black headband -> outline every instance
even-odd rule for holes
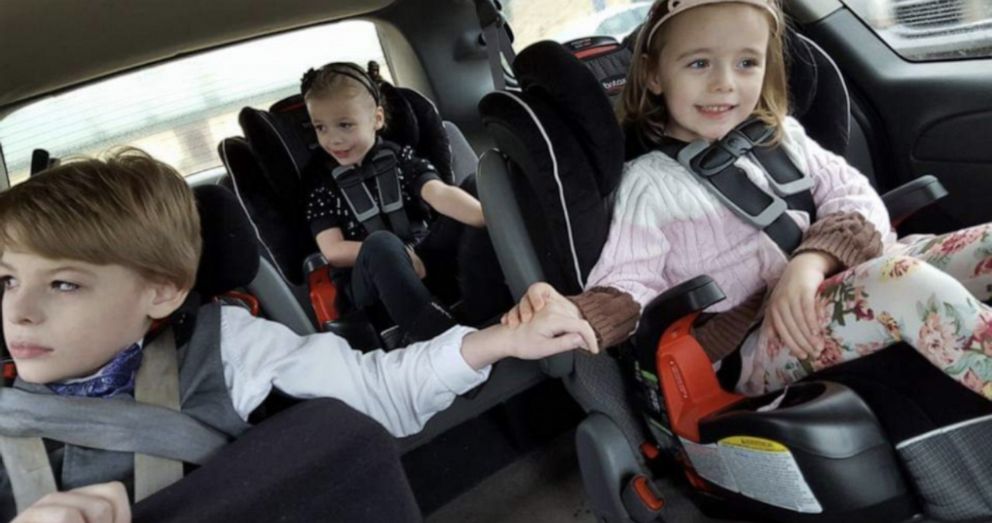
[[[312,68],[306,71],[301,80],[301,93],[305,96],[312,86],[318,76],[324,73],[330,73],[337,74],[349,77],[363,85],[373,98],[377,106],[381,105],[380,100],[380,93],[377,83],[373,80],[369,74],[356,64],[348,62],[333,62],[325,65],[316,70]]]

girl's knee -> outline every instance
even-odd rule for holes
[[[406,257],[405,246],[401,240],[392,232],[384,231],[376,231],[372,233],[363,241],[356,260],[356,264],[385,261],[391,263],[393,263]]]

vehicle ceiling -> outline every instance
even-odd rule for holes
[[[0,115],[17,103],[80,83],[145,64],[263,34],[273,33],[296,27],[373,12],[391,4],[394,0],[281,0],[277,2],[261,0],[0,0],[0,34],[4,45],[0,47]]]

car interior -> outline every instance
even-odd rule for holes
[[[301,334],[332,331],[362,351],[397,348],[402,334],[378,311],[356,311],[313,290],[332,283],[313,279],[324,264],[302,216],[301,167],[319,146],[298,90],[303,71],[333,61],[378,62],[390,87],[388,135],[417,147],[449,182],[475,176],[490,236],[512,298],[520,298],[534,281],[549,281],[565,295],[581,292],[609,232],[611,196],[627,162],[645,151],[615,119],[615,103],[631,60],[633,39],[649,2],[625,0],[397,0],[100,2],[7,0],[0,7],[0,118],[0,190],[70,156],[99,153],[110,145],[133,144],[176,166],[193,186],[234,196],[239,205],[223,209],[251,224],[251,249],[210,253],[218,257],[248,256],[251,276],[236,285],[259,302],[260,314]],[[815,375],[784,392],[749,399],[723,392],[697,343],[691,351],[670,340],[698,313],[724,297],[712,280],[702,275],[662,294],[646,308],[633,340],[603,357],[567,353],[539,361],[508,359],[496,364],[488,381],[433,417],[422,432],[402,439],[403,465],[426,521],[670,521],[895,522],[992,521],[992,451],[992,405],[948,380],[905,344]],[[992,221],[992,210],[981,195],[992,188],[992,96],[992,11],[967,0],[790,0],[783,3],[789,22],[787,49],[792,113],[818,142],[863,172],[882,196],[899,234],[940,233]],[[715,473],[705,467],[729,440],[737,441],[741,470]],[[295,402],[275,393],[256,414],[259,421]],[[145,101],[87,91],[115,82],[121,90],[148,94]],[[288,43],[263,57],[259,46],[278,38]],[[206,85],[202,93],[168,96],[184,85]],[[692,376],[687,386],[665,366]],[[328,29],[335,36],[294,40]],[[650,384],[627,367],[649,370]],[[963,51],[948,57],[947,46],[960,45]]]

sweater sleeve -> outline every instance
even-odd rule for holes
[[[616,345],[624,341],[632,335],[639,319],[641,306],[629,294],[615,288],[605,287],[594,287],[574,296],[568,297],[579,309],[583,317],[589,322],[595,333],[600,346],[604,348]]]
[[[642,307],[659,294],[673,285],[666,277],[665,267],[672,247],[665,232],[669,219],[664,210],[672,205],[666,198],[672,198],[671,193],[660,189],[659,184],[663,184],[662,173],[679,166],[659,152],[645,155],[627,164],[624,171],[623,180],[616,193],[610,230],[598,261],[589,274],[585,287],[611,287],[627,293]]]
[[[895,240],[887,211],[881,198],[864,175],[847,163],[845,159],[825,149],[806,135],[800,124],[791,118],[786,121],[786,134],[800,146],[802,159],[814,181],[812,192],[819,219],[807,230],[802,243],[795,253],[812,250],[819,250],[833,255],[847,267],[866,261],[881,253],[883,244]]]

